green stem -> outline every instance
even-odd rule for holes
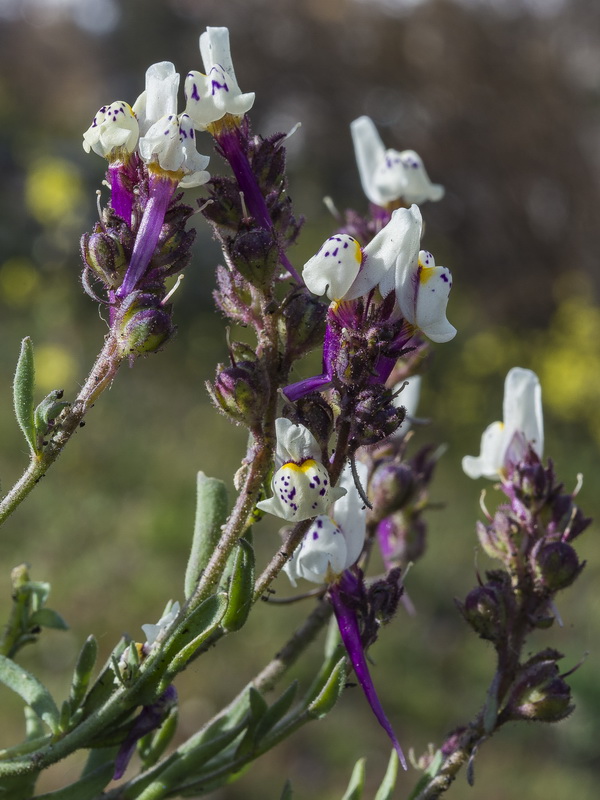
[[[113,335],[109,334],[89,376],[74,402],[64,410],[58,419],[49,441],[42,452],[33,456],[28,467],[19,480],[0,502],[0,525],[6,520],[28,495],[58,457],[73,434],[78,428],[87,412],[113,379],[122,361],[118,351],[116,340]]]

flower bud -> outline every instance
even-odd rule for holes
[[[546,722],[557,722],[569,715],[574,708],[572,701],[570,688],[559,672],[556,661],[562,657],[557,651],[549,649],[538,654],[523,665],[509,697],[505,712],[510,719],[536,720]]]
[[[497,641],[504,636],[506,621],[506,615],[502,596],[497,586],[487,584],[483,586],[477,587],[467,594],[464,604],[457,601],[458,608],[467,622],[480,637],[492,641]]]
[[[323,344],[325,333],[325,321],[327,313],[327,307],[317,298],[304,291],[300,291],[293,294],[283,308],[283,323],[281,327],[281,334],[286,350],[286,354],[290,360],[296,360],[318,346]]]
[[[424,554],[426,547],[426,537],[427,527],[419,512],[409,513],[402,511],[397,511],[379,522],[377,529],[377,534],[380,547],[386,565],[398,562],[405,565],[411,562],[416,562]]]
[[[159,350],[174,333],[175,329],[171,320],[170,307],[161,307],[160,302],[160,295],[149,292],[136,291],[130,294],[124,303],[115,322],[115,328],[121,356],[130,358]]]
[[[399,463],[394,460],[384,460],[377,463],[369,482],[368,496],[373,505],[373,513],[380,519],[402,508],[408,501],[411,496],[414,487],[413,474],[409,465],[401,462]]]
[[[253,300],[250,289],[238,273],[218,265],[216,273],[218,289],[213,293],[216,304],[225,316],[245,326],[252,325],[255,318],[252,309]]]
[[[122,244],[115,238],[108,233],[100,233],[84,234],[81,238],[81,253],[84,261],[108,287],[115,288],[119,286],[127,266],[127,261]]]
[[[397,408],[393,405],[391,391],[380,385],[373,385],[359,394],[352,422],[351,442],[353,446],[367,445],[374,444],[393,433],[401,424],[405,415],[404,407]]]
[[[232,419],[251,428],[259,426],[261,421],[265,394],[265,382],[259,365],[252,361],[241,361],[232,367],[218,366],[216,379],[214,385],[207,384],[207,388],[216,407]]]
[[[534,562],[534,571],[537,579],[543,588],[550,592],[556,592],[571,585],[585,566],[585,562],[580,563],[577,554],[572,546],[564,542],[555,542],[541,548],[536,554]]]
[[[306,427],[313,435],[322,449],[326,448],[333,432],[334,416],[332,408],[322,395],[317,392],[313,392],[299,399],[295,404],[284,407],[284,416]]]
[[[265,288],[270,285],[279,262],[279,250],[271,232],[260,227],[237,235],[231,243],[229,250],[230,258],[238,272],[250,283],[259,288]]]

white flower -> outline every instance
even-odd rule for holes
[[[311,258],[305,265],[303,271],[303,278],[307,287],[313,294],[320,295],[326,293],[330,300],[337,301],[344,296],[357,277],[362,262],[363,252],[358,241],[348,234],[337,234],[328,238],[316,255]]]
[[[404,381],[397,383],[392,389],[393,393],[400,392],[393,398],[393,405],[398,408],[405,407],[406,415],[401,425],[393,435],[395,437],[404,437],[411,427],[412,421],[415,416],[420,396],[421,380],[421,375],[415,375]]]
[[[511,467],[524,457],[530,444],[538,456],[542,456],[544,439],[541,388],[537,375],[531,370],[515,367],[508,372],[505,382],[503,408],[503,422],[494,422],[483,432],[479,457],[465,456],[462,461],[463,470],[470,477],[476,479],[482,476],[494,480],[504,477]]]
[[[134,151],[138,142],[139,128],[138,121],[131,107],[125,101],[117,101],[100,109],[95,116],[91,126],[83,135],[83,148],[88,153],[92,150],[101,157],[108,158],[112,156],[118,156],[119,152],[130,153]]]
[[[395,290],[398,316],[403,316],[408,322],[421,330],[427,337],[436,342],[447,342],[455,336],[456,330],[446,319],[446,308],[452,283],[450,271],[444,267],[436,267],[433,256],[426,251],[420,251],[422,220],[420,210],[415,204],[408,209],[402,208],[394,211],[388,223],[363,250],[363,264],[355,280],[343,299],[350,300],[363,296],[376,287],[384,298]]]
[[[164,610],[166,611],[156,624],[145,624],[141,626],[147,640],[144,646],[148,651],[162,632],[168,628],[180,612],[180,605],[177,600]]]
[[[331,516],[321,515],[314,520],[302,541],[284,568],[292,584],[296,586],[297,579],[303,578],[316,583],[330,582],[356,562],[362,551],[364,545],[366,529],[366,508],[356,488],[350,468],[346,466],[341,475],[339,485],[348,491],[341,499],[336,500],[331,511]],[[362,485],[366,486],[369,468],[361,462],[356,462],[357,472]]]
[[[209,27],[200,37],[200,50],[206,74],[195,71],[188,73],[185,83],[186,111],[192,119],[195,127],[202,130],[228,113],[237,116],[242,116],[253,107],[255,93],[242,93],[237,82],[230,52],[229,31],[224,27]]]
[[[409,204],[415,203],[419,204],[428,200],[440,200],[444,193],[443,187],[430,181],[420,156],[413,149],[400,152],[390,149],[386,150],[374,124],[369,117],[363,116],[351,122],[351,131],[359,173],[364,192],[370,201],[376,205],[383,206],[400,199]]]
[[[209,173],[204,171],[209,161],[209,157],[199,154],[196,149],[194,126],[186,113],[177,116],[177,93],[179,85],[179,75],[171,62],[160,62],[150,66],[146,73],[146,89],[137,99],[133,109],[138,118],[141,135],[138,146],[140,155],[147,164],[155,164],[167,172],[184,173],[179,183],[184,188],[201,185],[209,179]]]
[[[295,424],[284,418],[277,418],[276,423],[276,464],[278,468],[274,475],[272,482],[273,497],[256,504],[259,509],[289,521],[300,521],[324,513],[329,505],[347,492],[343,488],[331,486],[328,471],[320,461],[320,449],[313,435],[303,425]]]

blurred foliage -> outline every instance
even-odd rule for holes
[[[334,228],[320,201],[328,193],[339,207],[365,208],[346,124],[364,112],[374,117],[388,146],[418,150],[432,178],[448,188],[443,202],[425,207],[427,248],[454,271],[454,290],[447,315],[460,331],[455,342],[433,348],[419,414],[435,421],[416,433],[417,440],[449,443],[432,496],[441,509],[430,511],[429,553],[410,574],[407,587],[418,616],[400,615],[373,650],[375,681],[403,744],[421,752],[479,707],[492,670],[492,653],[461,623],[452,599],[473,587],[484,557],[475,553],[474,526],[482,484],[469,481],[458,468],[463,453],[476,453],[483,426],[501,416],[502,383],[507,369],[518,363],[541,374],[548,427],[547,449],[569,487],[585,473],[581,502],[586,513],[600,513],[597,483],[600,390],[599,227],[600,189],[600,5],[594,0],[169,0],[157,4],[142,0],[0,0],[0,163],[2,170],[0,246],[0,475],[4,491],[19,475],[27,455],[10,411],[11,381],[22,336],[35,340],[39,393],[59,386],[72,398],[101,344],[105,323],[79,285],[78,237],[93,221],[104,164],[80,149],[80,137],[99,105],[117,99],[133,101],[142,89],[144,70],[151,62],[170,58],[182,72],[198,67],[197,36],[206,25],[228,25],[241,89],[258,93],[252,124],[262,133],[303,125],[289,142],[290,183],[297,210],[309,219],[293,258],[299,268]],[[71,632],[45,632],[36,648],[23,653],[23,666],[39,673],[60,696],[79,644],[94,631],[105,654],[124,629],[136,636],[142,623],[157,619],[168,598],[180,599],[193,519],[195,470],[230,481],[246,446],[242,434],[212,411],[202,385],[225,354],[223,325],[211,309],[214,266],[220,256],[205,226],[199,223],[196,259],[175,299],[179,335],[164,352],[126,369],[37,491],[3,529],[0,593],[9,600],[9,569],[24,560],[32,564],[32,577],[53,582],[53,604],[71,624]],[[590,564],[560,612],[566,626],[547,633],[544,642],[563,651],[570,666],[592,651],[572,680],[579,705],[575,714],[560,726],[507,728],[477,758],[474,790],[461,777],[448,796],[501,800],[517,794],[534,800],[597,797],[600,700],[598,661],[600,547],[590,533],[580,548]],[[388,758],[387,744],[356,689],[347,693],[332,717],[305,730],[216,796],[225,800],[274,797],[288,775],[297,797],[340,797],[356,757],[368,756],[367,786],[377,787]],[[304,608],[264,606],[240,636],[231,638],[183,676],[181,737],[190,734],[275,652]],[[19,706],[2,693],[5,716],[0,747],[14,739],[21,727]],[[67,760],[48,774],[41,788],[50,789],[75,776],[76,765]],[[278,541],[274,526],[256,533],[263,563]],[[492,509],[498,494],[487,485],[486,504]],[[290,593],[284,578],[276,590]]]

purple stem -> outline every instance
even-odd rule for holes
[[[122,284],[117,290],[116,296],[122,299],[132,292],[144,274],[154,253],[171,198],[176,187],[176,183],[167,178],[151,176],[149,189],[150,193],[137,233],[130,262]]]
[[[343,643],[349,656],[359,683],[376,718],[388,735],[397,753],[403,768],[407,770],[406,760],[392,727],[384,711],[375,689],[367,664],[361,638],[358,620],[355,610],[347,605],[343,599],[342,592],[347,593],[356,585],[356,577],[347,571],[342,576],[341,581],[330,586],[328,596],[333,607]]]
[[[111,205],[116,214],[122,218],[130,226],[131,222],[133,203],[133,194],[130,189],[129,182],[124,179],[124,166],[120,161],[109,165],[108,171],[108,175],[111,188]]]
[[[216,136],[217,141],[230,165],[242,193],[249,212],[259,226],[271,232],[273,228],[272,220],[265,201],[242,145],[238,128],[228,128],[219,132]],[[280,260],[282,264],[299,285],[303,285],[303,281],[292,265],[284,252],[280,249]]]

